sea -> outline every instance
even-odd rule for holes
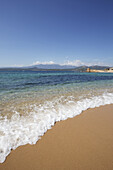
[[[9,71],[5,70],[0,72],[0,163],[3,163],[8,155],[9,155],[12,149],[14,150],[19,146],[27,144],[35,144],[43,136],[46,131],[54,126],[55,122],[71,118],[82,113],[85,110],[89,108],[93,108],[108,104],[113,104],[113,73],[86,73],[71,71],[23,71],[13,71]]]

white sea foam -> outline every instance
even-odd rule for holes
[[[38,107],[35,105],[29,106],[32,108],[32,112],[25,116],[20,116],[20,114],[19,113],[15,111],[15,113],[12,117],[12,118],[8,120],[6,116],[3,120],[1,116],[0,125],[0,163],[2,163],[5,161],[6,157],[11,151],[11,149],[16,149],[18,146],[28,144],[34,144],[39,140],[41,136],[43,136],[45,132],[53,126],[56,121],[64,120],[68,118],[71,118],[79,114],[83,111],[88,109],[89,108],[93,108],[98,107],[102,105],[109,104],[113,103],[113,93],[104,93],[104,94],[100,96],[96,96],[88,99],[83,99],[80,101],[75,102],[72,97],[66,99],[66,101],[63,97],[61,98],[57,101],[46,102],[45,105],[41,105]],[[61,101],[65,100],[63,105]]]

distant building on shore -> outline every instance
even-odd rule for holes
[[[105,70],[112,71],[113,71],[113,67],[109,68]]]
[[[87,68],[86,72],[90,72],[90,68]]]
[[[99,70],[87,68],[86,72],[109,72],[113,73],[113,67],[109,68],[108,68],[101,70]]]

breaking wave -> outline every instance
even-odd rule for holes
[[[71,118],[82,113],[82,111],[86,110],[89,108],[93,108],[108,104],[112,104],[113,102],[113,93],[103,93],[103,94],[99,96],[95,96],[77,101],[75,100],[73,96],[68,96],[66,99],[63,95],[59,98],[54,99],[50,101],[46,101],[44,104],[40,105],[32,104],[29,106],[30,111],[29,113],[25,115],[21,115],[18,111],[14,110],[14,113],[9,120],[7,116],[0,116],[0,163],[4,162],[7,156],[11,151],[12,149],[16,149],[19,146],[27,144],[34,144],[43,136],[45,132],[53,126],[54,126],[55,122],[67,119],[67,118]]]

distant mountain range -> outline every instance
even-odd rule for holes
[[[34,65],[27,68],[32,68],[45,69],[72,69],[76,67],[71,65],[66,65],[52,64],[37,64],[39,65]]]
[[[87,68],[98,70],[103,70],[107,68],[111,68],[107,66],[100,66],[96,65],[92,66],[80,66],[78,67],[70,65],[66,65],[52,64],[37,64],[39,65],[35,65],[26,67],[14,67],[4,68],[0,68],[0,70],[24,70],[39,71],[54,70],[70,70],[80,72],[84,72],[88,69]]]
[[[63,69],[61,70],[68,69],[73,69],[79,71],[80,70],[84,71],[88,68],[98,70],[103,70],[110,67],[106,66],[100,66],[96,65],[92,66],[78,66],[80,67],[70,65],[66,65],[52,64],[39,64],[37,65],[26,67],[24,68],[35,69],[56,69],[54,70],[59,69]]]
[[[74,69],[75,71],[86,72],[87,68],[89,68],[93,70],[104,70],[110,68],[109,66],[101,66],[96,65],[92,66],[81,66]]]

